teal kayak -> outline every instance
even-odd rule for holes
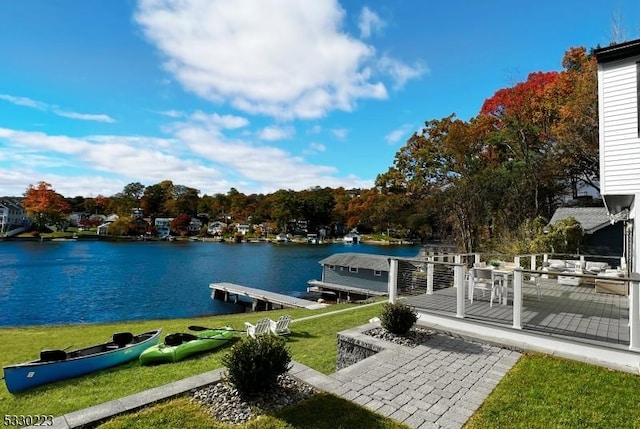
[[[14,393],[45,384],[87,374],[137,359],[141,353],[149,347],[157,345],[162,331],[158,329],[136,335],[126,332],[115,333],[110,341],[89,347],[68,352],[64,350],[43,350],[40,354],[40,359],[29,362],[3,367],[5,383],[9,392]]]
[[[142,365],[147,365],[171,362],[176,362],[195,354],[211,350],[220,347],[233,339],[235,331],[230,327],[206,330],[194,335],[187,333],[176,333],[167,335],[163,343],[150,347],[140,354],[139,360]]]

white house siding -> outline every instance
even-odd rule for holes
[[[602,194],[627,194],[640,192],[640,139],[638,135],[638,99],[637,64],[640,60],[639,56],[602,64],[598,68],[599,108],[600,157],[600,182]]]

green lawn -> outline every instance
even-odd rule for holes
[[[525,354],[503,379],[466,425],[464,429],[517,428],[624,428],[635,429],[640,428],[640,376],[611,370],[579,362],[538,354]]]
[[[467,424],[466,429],[487,428],[640,428],[640,376],[538,354],[525,354],[500,383]],[[136,362],[76,379],[60,382],[15,395],[9,394],[3,384],[0,390],[0,410],[5,414],[49,414],[58,415],[114,399],[220,367],[226,348],[173,364],[142,368]],[[294,319],[350,307],[344,304],[321,310],[281,310],[265,313],[242,314],[201,318],[112,324],[0,329],[0,363],[4,365],[34,359],[42,348],[78,347],[106,340],[116,331],[131,331],[135,333],[159,327],[164,327],[164,333],[184,331],[188,325],[219,326],[228,324],[241,330],[244,321],[255,322],[266,315],[274,319],[283,314],[291,314]],[[293,359],[326,374],[334,373],[337,350],[336,332],[366,323],[370,317],[379,316],[380,306],[357,306],[353,310],[291,324],[293,332],[287,343]],[[267,416],[242,428],[373,427],[388,428],[401,427],[370,412],[363,418],[367,425],[354,427],[348,420],[331,420],[331,413],[359,413],[357,406],[330,395],[321,395],[312,401],[272,416]],[[182,427],[217,427],[200,410],[182,399],[176,399],[169,405],[160,405],[140,412],[133,420],[142,422],[136,426],[126,416],[113,421],[107,427],[171,427],[172,418],[186,423]]]
[[[3,382],[0,390],[0,414],[48,414],[59,415],[135,393],[193,375],[222,367],[221,358],[227,351],[226,347],[213,352],[200,355],[174,364],[149,367],[143,367],[136,361],[86,376],[43,386],[13,395],[9,393]],[[199,318],[153,321],[139,321],[127,323],[0,329],[0,364],[5,365],[36,359],[41,349],[52,348],[81,347],[105,341],[116,331],[142,332],[159,327],[163,327],[163,334],[185,331],[188,325],[215,326],[230,325],[237,329],[243,329],[245,320],[254,323],[266,313],[251,313]],[[333,315],[328,319],[313,319],[292,324],[293,334],[289,336],[288,345],[293,359],[327,374],[334,372],[337,353],[336,332],[366,323],[369,318],[379,314],[380,306],[357,307],[352,311]],[[294,319],[350,307],[346,303],[319,310],[291,309],[268,312],[268,316],[274,319],[283,314],[290,314]]]
[[[192,403],[186,398],[176,399],[136,413],[116,418],[100,426],[99,429],[153,429],[157,428],[222,429],[334,429],[342,428],[347,429],[409,429],[407,426],[375,413],[371,412],[360,406],[331,394],[321,393],[297,405],[284,409],[272,414],[263,415],[243,425],[229,425],[213,421],[202,407]]]

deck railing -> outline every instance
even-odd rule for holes
[[[422,258],[418,260],[391,259],[389,286],[389,298],[392,303],[401,296],[424,312],[470,319],[512,329],[548,333],[580,340],[628,345],[631,350],[640,351],[640,276],[636,273],[622,277],[599,276],[582,273],[560,273],[529,268],[540,268],[545,259],[544,255],[521,255],[515,258],[516,267],[511,275],[508,290],[508,305],[489,303],[489,296],[482,297],[478,290],[475,294],[473,304],[469,299],[468,275],[469,267],[480,258],[475,255],[469,256],[448,257],[445,263],[443,258]],[[601,289],[614,288],[613,293],[597,293],[597,285]]]

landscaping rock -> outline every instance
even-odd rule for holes
[[[215,419],[221,422],[233,424],[240,424],[248,421],[265,412],[271,412],[297,403],[314,395],[317,391],[307,384],[287,374],[279,377],[277,385],[271,390],[255,397],[250,399],[243,398],[231,384],[223,381],[204,387],[193,392],[192,400],[206,408]]]
[[[396,335],[389,332],[385,329],[381,327],[378,327],[368,330],[362,333],[370,336],[397,344],[409,347],[415,347],[427,341],[431,337],[437,333],[433,330],[419,327],[412,328],[406,335],[402,336]]]

